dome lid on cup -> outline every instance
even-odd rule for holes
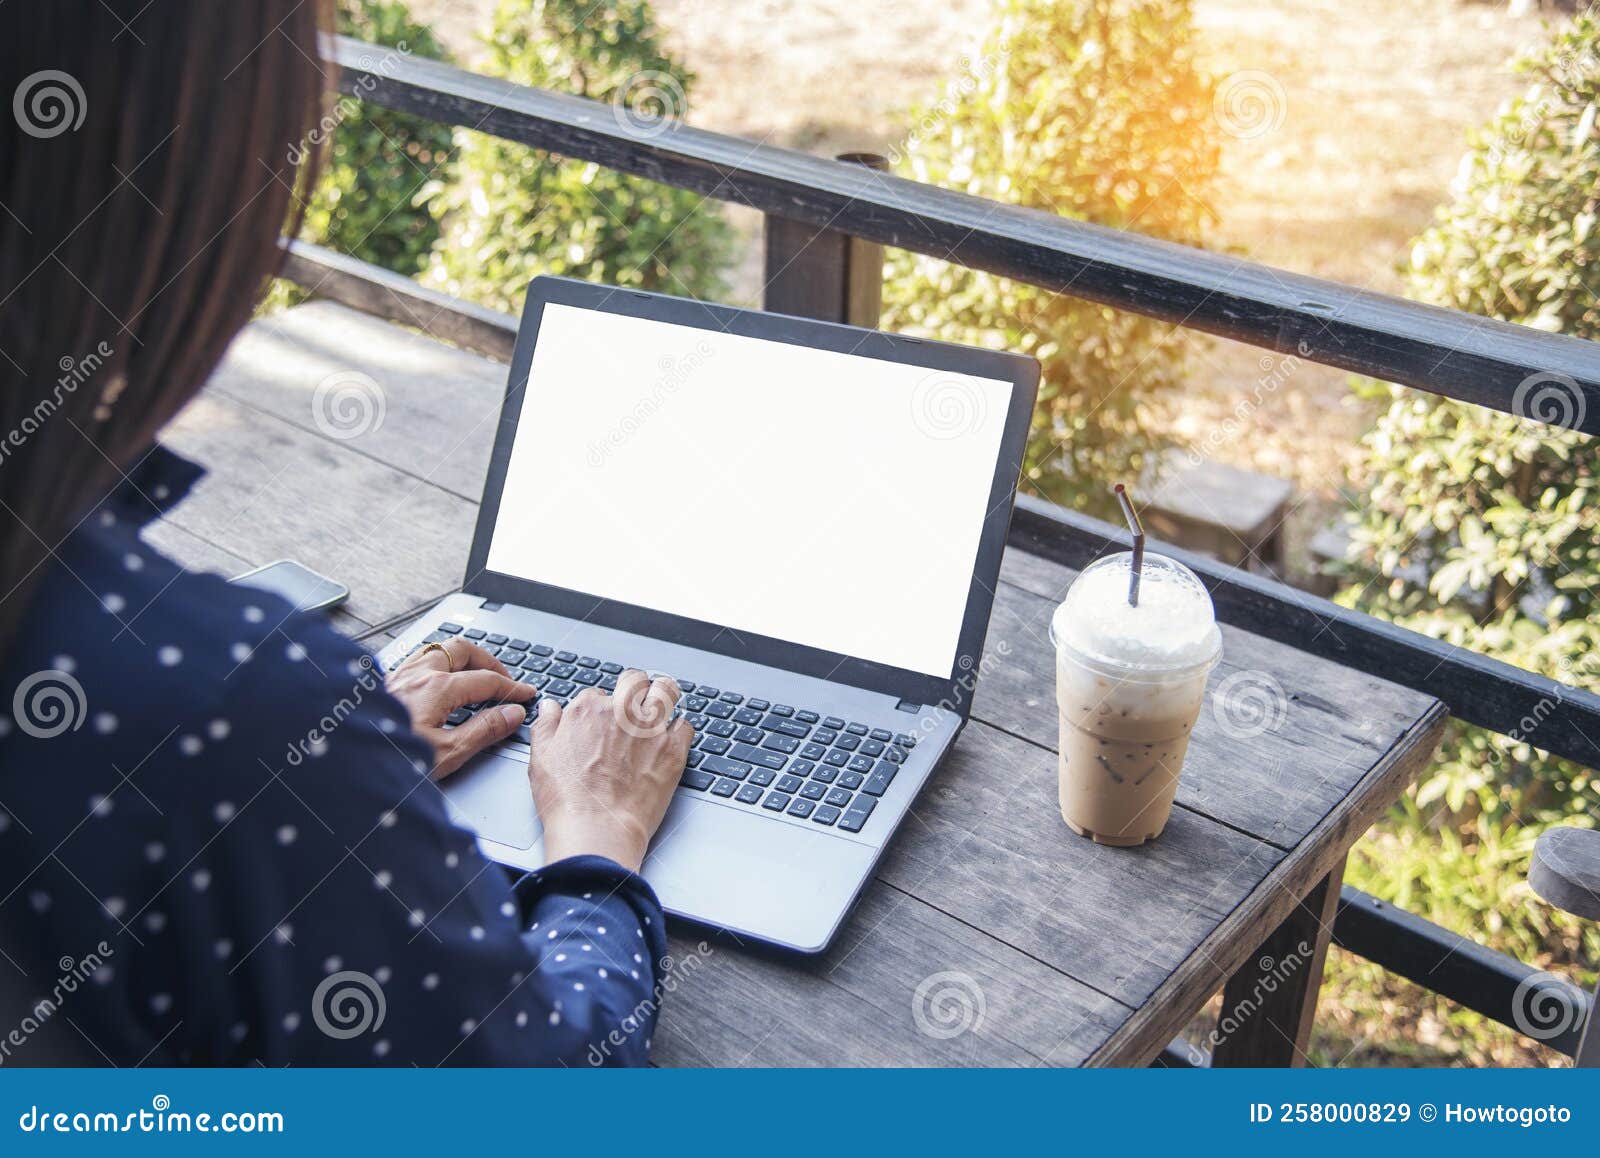
[[[1138,607],[1128,603],[1132,555],[1124,553],[1101,559],[1082,571],[1051,619],[1051,641],[1091,663],[1122,671],[1160,673],[1213,665],[1220,656],[1221,640],[1210,595],[1194,572],[1175,560],[1156,554],[1145,555],[1141,576]]]

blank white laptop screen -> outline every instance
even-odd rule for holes
[[[495,572],[930,675],[951,676],[1011,392],[1007,382],[563,305],[545,304],[487,561]]]

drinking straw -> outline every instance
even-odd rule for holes
[[[1130,606],[1137,607],[1144,555],[1145,537],[1141,522],[1128,496],[1124,485],[1118,483],[1114,489],[1132,536],[1133,547],[1128,600]]]

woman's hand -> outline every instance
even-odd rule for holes
[[[660,824],[684,767],[694,730],[686,721],[670,719],[681,693],[675,682],[665,676],[652,681],[641,671],[629,669],[620,676],[611,697],[595,689],[585,690],[564,709],[553,700],[543,700],[532,730],[530,776],[535,803],[543,824],[547,862],[585,853],[606,856],[634,872],[640,868],[649,841]]]
[[[432,745],[436,758],[431,774],[437,781],[458,770],[470,757],[512,734],[524,720],[526,703],[537,695],[535,687],[511,679],[505,667],[481,648],[461,638],[452,638],[436,648],[428,648],[412,655],[387,678],[387,690],[404,704],[411,716],[413,730]],[[448,730],[442,728],[446,718],[454,709],[482,701],[497,705],[504,701],[503,706],[486,707],[465,723]]]

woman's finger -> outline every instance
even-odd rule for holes
[[[536,718],[529,731],[534,742],[546,741],[554,734],[562,718],[563,710],[560,702],[546,697],[539,702]]]
[[[511,735],[523,721],[525,711],[517,705],[503,705],[479,711],[468,721],[448,733],[454,767],[448,769],[452,771],[471,756]]]
[[[448,641],[444,646],[450,649],[455,671],[484,670],[495,672],[501,675],[508,675],[508,669],[498,660],[481,647],[468,641],[456,637]]]
[[[618,676],[617,684],[612,693],[614,699],[622,706],[634,706],[639,704],[648,688],[650,680],[646,673],[638,669],[628,668]]]
[[[438,684],[449,708],[455,708],[469,703],[506,701],[522,703],[531,699],[538,693],[536,688],[492,671],[476,670],[461,672],[444,677]]]

